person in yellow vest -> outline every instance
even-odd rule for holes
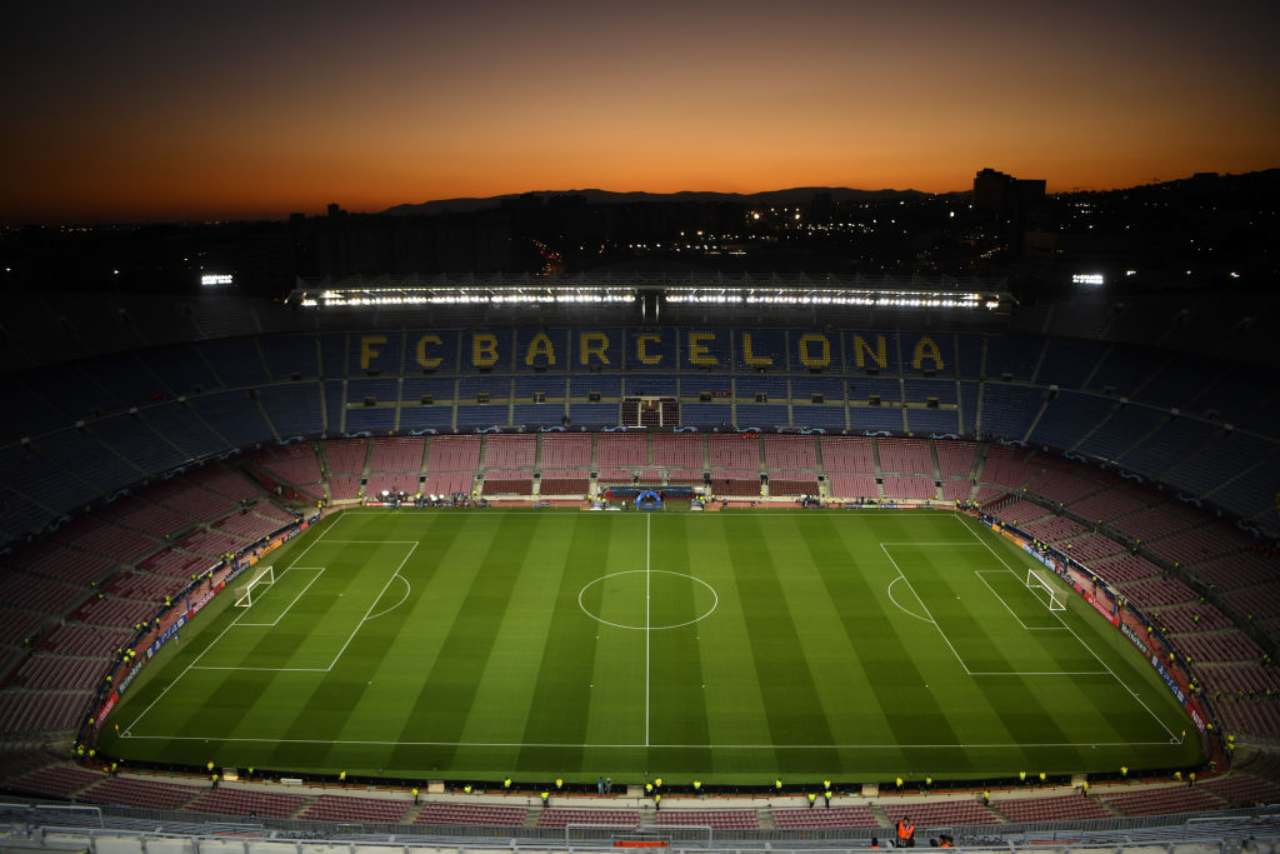
[[[661,807],[662,797],[663,797],[661,793],[659,793],[654,796],[655,811],[660,811]]]
[[[701,793],[702,785],[703,785],[701,780],[695,779],[692,783],[695,794],[700,795]]]
[[[554,782],[556,790],[560,790],[563,788],[564,782],[562,778],[556,778]]]
[[[463,788],[464,794],[468,795],[472,794],[473,790],[473,786],[470,784],[466,784]]]
[[[660,789],[663,785],[663,780],[660,776],[654,780],[655,788]]]
[[[905,815],[896,822],[896,831],[898,847],[915,847],[915,827],[908,815]]]
[[[543,808],[548,807],[550,794],[548,790],[544,790],[540,792],[540,796]]]
[[[1038,778],[1040,783],[1045,783],[1047,778],[1046,772],[1041,771],[1043,772],[1039,772]]]
[[[1027,771],[1020,771],[1018,775],[1021,782],[1025,784],[1027,779]]]
[[[413,787],[411,790],[414,806],[418,805],[420,801],[420,792],[418,787]]]
[[[339,779],[340,784],[346,784],[347,774],[346,770],[341,770],[338,776],[338,781]]]
[[[509,776],[503,780],[503,786],[504,790],[510,790],[512,785],[512,780]]]
[[[984,790],[982,793],[982,799],[983,805],[989,807],[991,802],[990,794],[989,790]]]
[[[829,810],[831,807],[831,803],[833,792],[830,788],[824,789],[825,808]]]
[[[808,808],[812,810],[815,806],[817,797],[815,793],[811,792],[807,793]]]
[[[780,778],[775,778],[774,787],[776,792],[781,792],[782,788],[783,788],[783,784]]]

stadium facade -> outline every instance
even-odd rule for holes
[[[153,654],[238,571],[329,509],[375,503],[386,492],[499,498],[510,502],[587,501],[609,485],[693,485],[713,496],[748,502],[792,502],[802,494],[833,505],[970,506],[1088,594],[1165,677],[1225,766],[1237,735],[1264,743],[1280,735],[1271,653],[1280,613],[1277,497],[1280,457],[1265,369],[1121,342],[1010,331],[1012,302],[999,287],[886,282],[862,289],[816,283],[608,283],[606,288],[549,288],[537,283],[348,282],[301,285],[288,305],[263,312],[251,304],[221,299],[195,335],[146,336],[131,315],[132,331],[69,349],[50,346],[37,324],[10,337],[44,342],[29,352],[30,369],[5,377],[2,538],[9,543],[1,728],[14,746],[67,738],[87,746],[140,666],[121,649]],[[29,794],[88,796],[103,784],[65,768],[15,767],[6,787]],[[1175,813],[1272,799],[1262,774],[1252,789],[1223,786],[1204,803],[1176,800]],[[76,350],[100,355],[67,362]]]

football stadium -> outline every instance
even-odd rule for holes
[[[27,361],[4,377],[0,734],[5,816],[104,850],[118,834],[145,832],[145,850],[236,847],[224,834],[359,845],[606,847],[862,847],[906,833],[961,846],[1207,844],[1267,834],[1280,788],[1271,747],[1280,736],[1273,635],[1280,617],[1279,454],[1263,369],[1150,342],[1143,330],[1096,335],[1087,310],[1046,324],[994,281],[735,282],[645,279],[558,283],[386,280],[301,281],[285,302],[236,297],[81,300],[5,323],[11,350]],[[51,315],[71,337],[47,333]],[[1153,308],[1143,323],[1171,322]]]

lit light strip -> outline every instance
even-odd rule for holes
[[[305,307],[359,307],[372,306],[550,304],[621,304],[634,302],[637,298],[636,291],[629,289],[576,289],[572,290],[538,289],[511,292],[472,290],[419,288],[397,288],[392,292],[379,294],[364,290],[325,290],[318,294],[306,293],[299,303]]]
[[[698,288],[676,288],[668,291],[664,297],[665,302],[677,304],[734,304],[846,306],[969,309],[985,308],[992,311],[1000,306],[999,298],[974,292],[942,295],[932,292],[910,291],[865,291],[829,290],[789,293],[784,290],[759,291]]]

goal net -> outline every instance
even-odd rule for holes
[[[274,584],[274,575],[273,566],[267,566],[255,575],[251,581],[241,590],[234,604],[238,608],[249,608],[262,591]]]
[[[1028,569],[1025,581],[1025,586],[1052,611],[1065,611],[1066,607],[1054,586],[1044,577],[1033,569]]]

